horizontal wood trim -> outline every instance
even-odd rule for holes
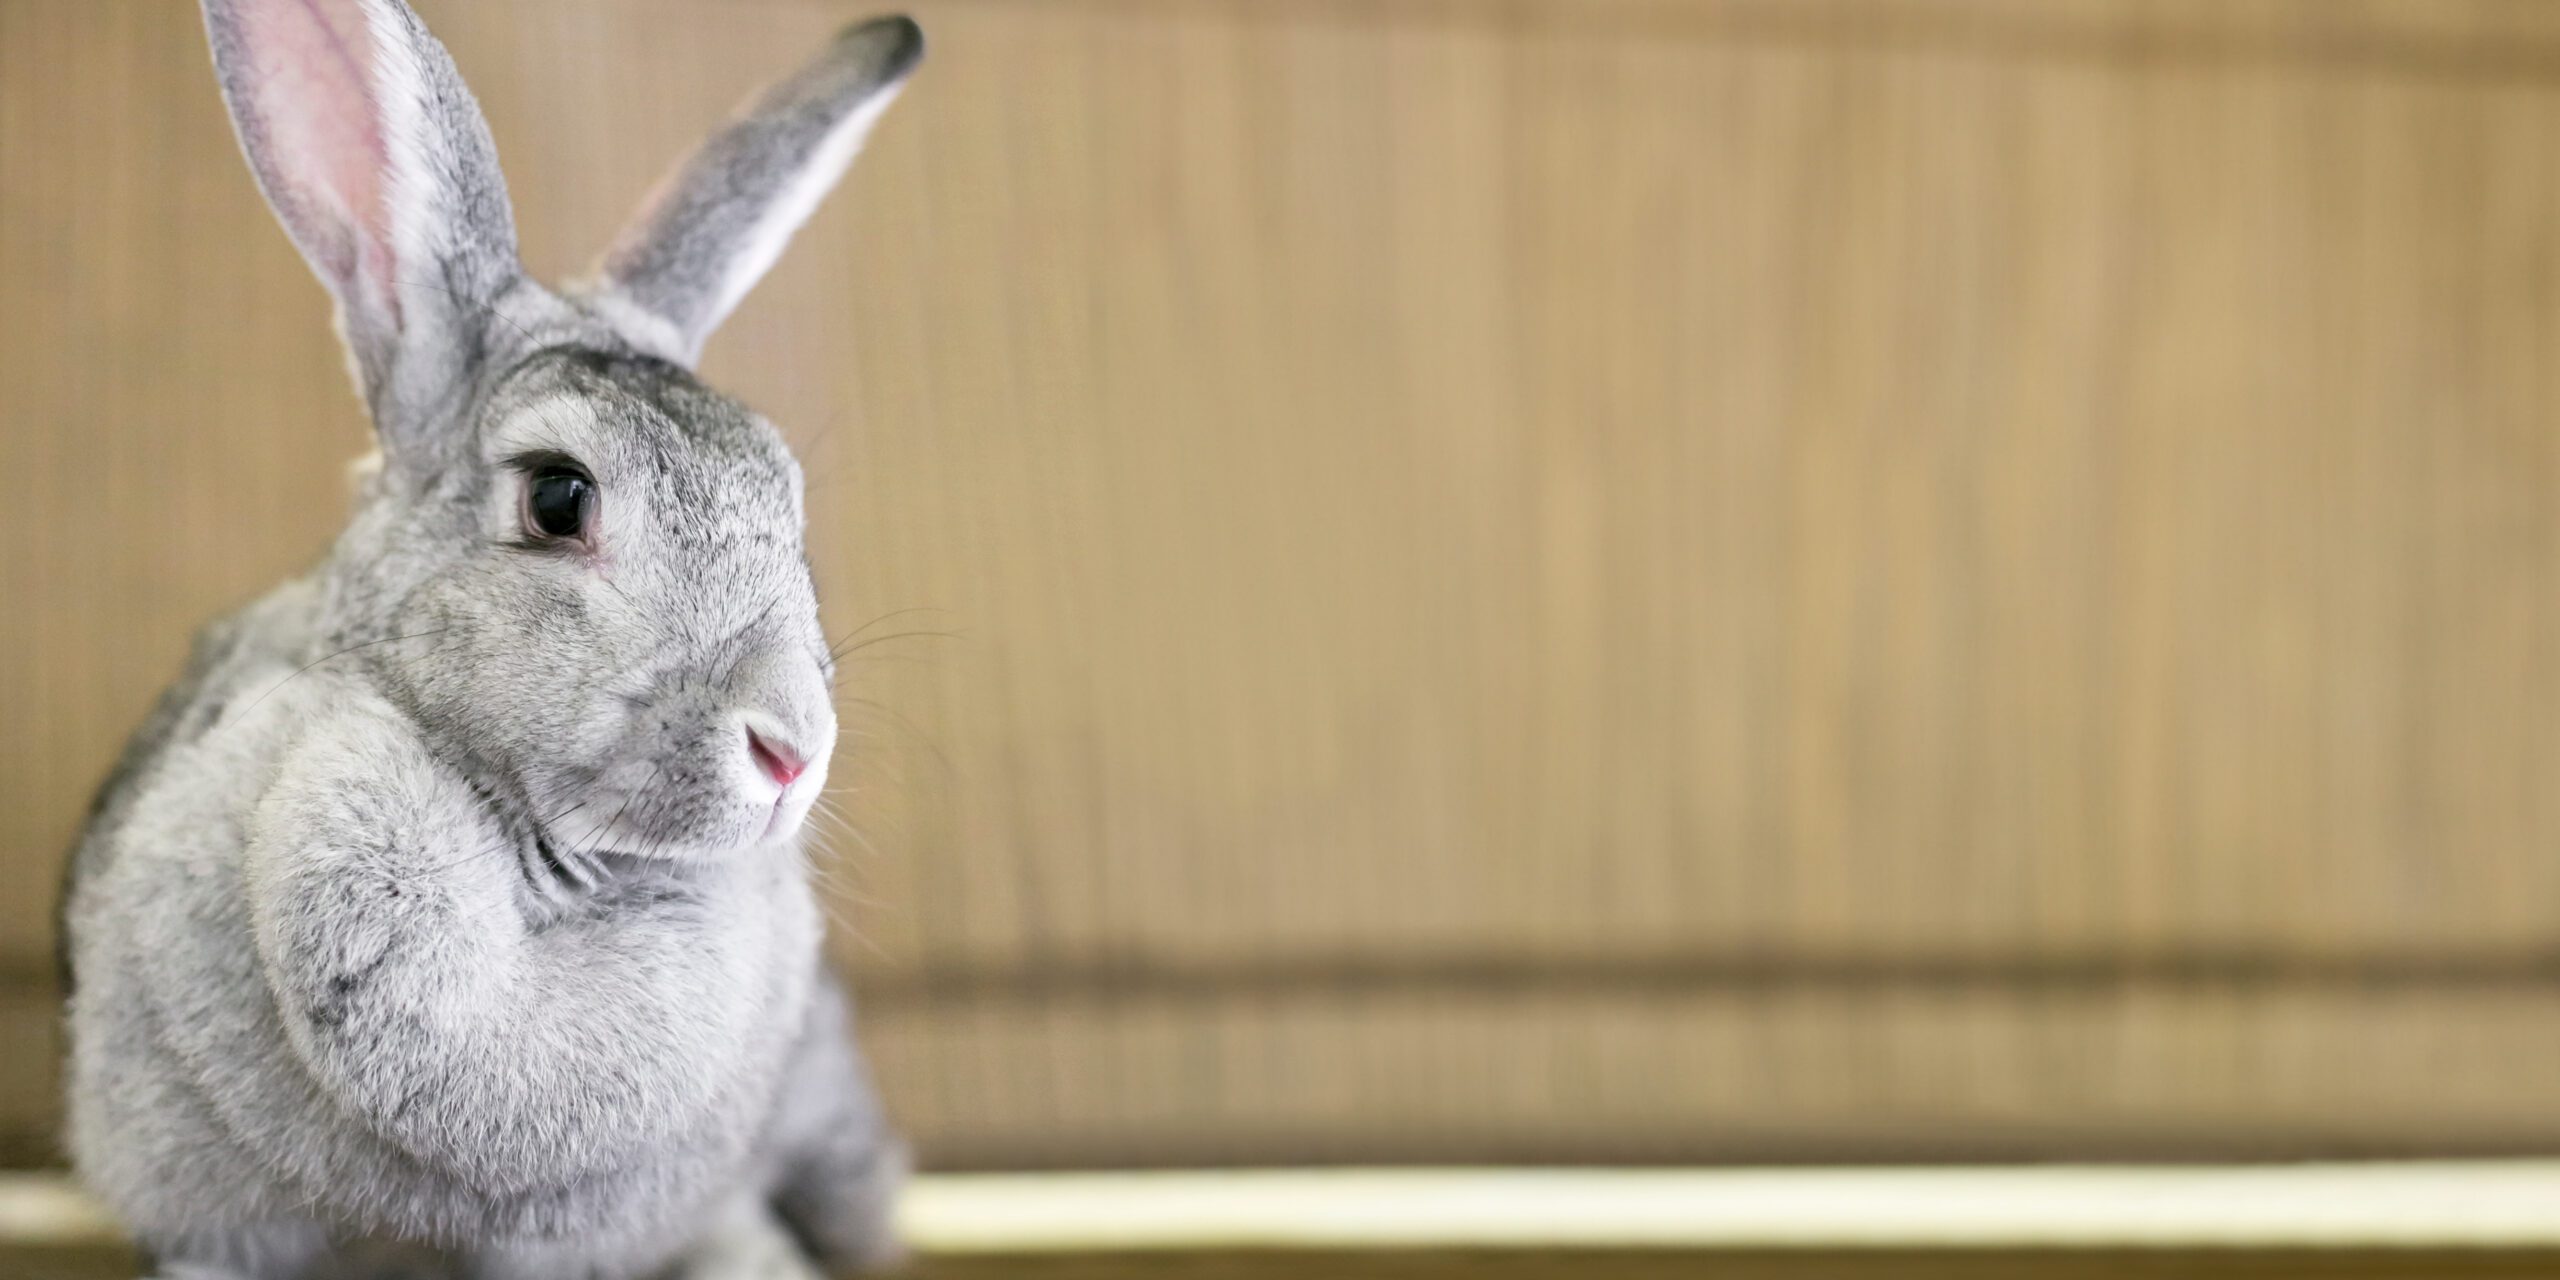
[[[966,1002],[1001,1007],[1128,1002],[1213,1003],[1336,994],[1347,997],[1656,996],[1714,993],[1968,994],[2023,997],[2101,994],[2135,989],[2207,991],[2405,993],[2432,991],[2560,994],[2560,952],[2297,953],[2278,949],[2237,947],[2039,954],[1726,952],[1542,956],[1495,952],[1430,955],[1271,956],[1193,961],[1136,955],[1083,957],[988,965],[934,963],[912,972],[858,971],[857,988],[866,1007],[877,1010],[945,1007]]]
[[[965,1004],[1005,1007],[1048,1004],[1209,1003],[1337,995],[1356,997],[1661,996],[1813,992],[1874,994],[2100,995],[2133,990],[2371,993],[2560,994],[2560,950],[2298,951],[2266,946],[2032,953],[1728,951],[1537,955],[1506,952],[1189,957],[1124,952],[982,963],[934,962],[912,970],[856,965],[846,969],[862,1007],[877,1012],[927,1010]],[[0,965],[0,987],[47,999],[55,988],[51,968],[21,961]]]
[[[2218,989],[1747,988],[1717,992],[1315,989],[1202,999],[1182,991],[944,993],[930,1003],[872,997],[861,1028],[885,1094],[931,1169],[1001,1169],[1371,1163],[1642,1164],[2366,1158],[2560,1153],[2560,1080],[2541,1067],[2560,1054],[2560,990],[2259,988],[2238,984]],[[46,992],[0,999],[0,1155],[24,1165],[53,1159],[55,1011]]]
[[[1487,28],[1544,35],[1603,34],[1742,47],[1857,52],[1922,52],[2011,60],[2176,67],[2257,66],[2487,82],[2560,80],[2560,18],[2538,4],[2483,0],[2390,0],[2384,3],[2340,4],[2330,0],[1429,0],[913,0],[898,6],[885,0],[604,0],[603,6],[661,18],[681,9],[815,10],[850,18],[896,7],[928,16],[961,11],[1003,19],[1004,11],[1037,9],[1162,20],[1206,14],[1267,26]],[[431,19],[458,0],[416,0]],[[75,5],[83,0],[9,0],[21,6]]]
[[[2533,5],[2403,0],[2399,3],[2343,5],[2324,0],[1716,0],[1240,0],[1064,0],[1091,11],[1152,18],[1214,10],[1268,26],[1471,27],[1547,37],[1602,35],[1752,49],[1861,53],[1921,53],[2016,62],[2071,63],[2186,70],[2259,67],[2484,83],[2560,81],[2560,18]],[[811,3],[850,14],[878,7],[863,0],[708,0],[712,3]],[[950,0],[942,7],[1005,8],[1053,0]]]

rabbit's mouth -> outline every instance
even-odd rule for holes
[[[529,869],[573,887],[594,883],[602,866],[617,861],[660,862],[723,857],[790,837],[804,819],[819,778],[809,777],[779,788],[742,783],[715,770],[692,769],[673,763],[611,771],[593,784],[559,821],[537,825]]]
[[[827,782],[834,726],[802,712],[768,710],[772,698],[740,709],[737,697],[722,687],[672,682],[661,693],[616,722],[580,734],[572,724],[554,738],[550,750],[514,759],[512,787],[526,798],[520,810],[572,884],[585,878],[581,860],[681,861],[726,858],[795,838]],[[557,880],[537,848],[530,855],[532,868]]]

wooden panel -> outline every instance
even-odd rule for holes
[[[802,444],[832,625],[939,631],[862,650],[831,874],[896,1104],[953,1159],[1009,1159],[1980,1148],[1987,1113],[2060,1144],[2461,1145],[2560,1138],[2538,1047],[2560,1032],[2547,953],[2560,929],[2560,566],[2560,14],[2518,4],[1899,3],[954,1],[919,5],[936,53],[853,179],[712,350],[709,373],[773,413]],[[188,6],[0,0],[0,600],[0,876],[0,952],[30,970],[46,948],[45,885],[92,781],[203,619],[322,551],[361,432],[313,287],[260,206],[225,131]],[[450,0],[421,4],[488,104],[538,269],[574,269],[675,151],[858,6],[814,0]],[[1971,973],[1953,1003],[1901,1000],[1894,974]],[[2054,995],[2052,973],[2119,974],[2123,992]]]
[[[1314,991],[1218,1005],[1146,996],[876,1010],[870,1026],[884,1081],[941,1166],[1218,1165],[1236,1162],[1629,1163],[2118,1159],[2269,1159],[2546,1152],[2560,1145],[2560,1087],[2514,1066],[2560,1050],[2560,999],[2545,991],[2264,992],[2250,988],[2098,991],[1929,990],[1833,991],[1819,986],[1695,994],[1554,992],[1490,999],[1427,993]]]

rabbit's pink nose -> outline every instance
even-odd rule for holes
[[[807,768],[806,759],[785,745],[749,727],[746,731],[749,753],[763,772],[778,785],[786,787]]]

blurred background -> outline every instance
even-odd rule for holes
[[[827,862],[837,939],[886,1094],[931,1168],[1462,1161],[1652,1163],[2560,1152],[2560,263],[2560,11],[2545,4],[2297,0],[918,0],[935,51],[854,172],[710,350],[706,373],[782,423],[802,453],[830,630],[871,624],[851,674]],[[315,560],[344,519],[346,466],[368,444],[317,287],[266,212],[232,141],[187,0],[0,0],[0,1153],[54,1160],[53,884],[90,792],[201,624]],[[417,0],[488,109],[537,273],[577,272],[659,172],[749,92],[875,4],[818,0]]]

